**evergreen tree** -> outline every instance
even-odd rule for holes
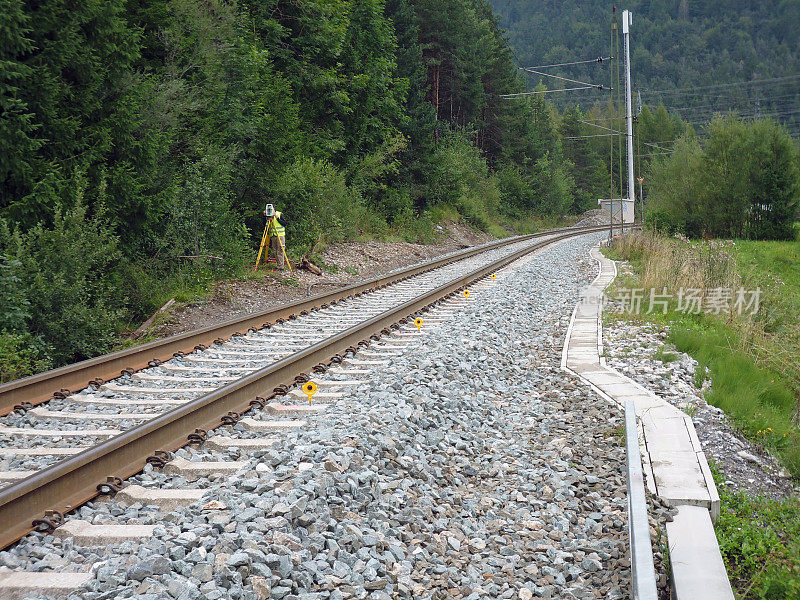
[[[27,190],[32,188],[34,183],[32,157],[44,143],[36,134],[38,125],[25,99],[24,89],[30,85],[32,70],[24,61],[24,57],[31,51],[32,43],[29,37],[28,18],[24,12],[22,0],[0,0],[0,187],[0,210],[11,202],[15,190]]]
[[[571,164],[571,169],[576,187],[571,212],[578,214],[586,210],[597,208],[597,198],[605,198],[608,194],[608,165],[592,142],[594,138],[586,137],[582,139],[568,139],[594,135],[584,123],[585,117],[578,107],[571,107],[565,111],[560,124],[560,131],[564,139],[563,143],[565,159]]]
[[[3,64],[18,64],[17,71],[25,80],[15,93],[17,107],[22,108],[26,125],[23,129],[30,151],[23,172],[25,176],[7,177],[0,206],[17,219],[30,225],[45,215],[51,215],[55,204],[67,198],[66,188],[78,172],[87,172],[92,189],[105,188],[114,202],[109,208],[113,218],[125,220],[140,208],[138,163],[140,159],[136,137],[138,125],[135,96],[131,93],[131,68],[138,55],[138,31],[126,24],[123,0],[88,0],[76,4],[67,0],[50,0],[24,3],[24,17],[19,10],[19,3],[12,3],[4,17],[21,26],[16,35],[26,36],[3,46]]]

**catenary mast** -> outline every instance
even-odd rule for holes
[[[632,206],[635,206],[634,164],[633,161],[633,131],[632,98],[630,56],[630,27],[632,23],[632,15],[630,11],[624,9],[622,17],[625,59],[625,83],[626,105],[627,147],[628,194],[628,198]]]

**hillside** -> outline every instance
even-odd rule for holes
[[[785,123],[793,135],[800,133],[800,4],[791,0],[735,0],[724,2],[685,0],[628,1],[617,8],[632,10],[634,17],[631,48],[633,76],[644,103],[654,105],[663,102],[670,111],[677,113],[692,124],[701,125],[716,111],[732,111],[747,117],[772,116]],[[490,0],[502,26],[506,29],[519,66],[530,66],[561,63],[610,55],[610,24],[612,16],[612,3],[598,0],[582,0],[574,2],[542,2],[535,0]],[[591,64],[571,67],[555,73],[578,79],[608,84],[610,70]],[[599,97],[597,91],[552,96],[559,105],[577,101],[586,107]],[[533,87],[539,80],[532,76],[529,81]]]
[[[500,96],[525,90],[506,41],[484,0],[236,0],[40,0],[0,0],[0,364],[17,364],[6,378],[104,353],[169,299],[202,295],[220,278],[250,276],[264,225],[264,204],[274,204],[281,213],[291,260],[348,240],[372,238],[430,242],[437,238],[437,224],[459,220],[498,236],[555,221],[573,209],[573,180],[558,142],[557,117],[543,101],[507,102]]]

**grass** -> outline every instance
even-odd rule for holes
[[[719,490],[721,502],[721,514],[714,528],[736,597],[740,599],[783,600],[800,598],[800,501],[795,497],[777,501],[760,496],[753,496],[729,490],[723,483],[724,477],[716,464],[712,463],[711,468]]]
[[[741,349],[741,340],[737,332],[722,321],[710,320],[677,320],[671,329],[669,339],[680,350],[687,353],[698,361],[695,377],[699,388],[707,378],[712,384],[705,394],[706,401],[724,410],[734,421],[739,429],[751,440],[767,448],[777,455],[795,477],[800,476],[800,437],[797,426],[793,422],[797,401],[790,381],[776,372],[758,365],[752,355]]]
[[[704,395],[708,402],[724,410],[747,438],[769,450],[780,459],[794,477],[800,477],[800,433],[797,422],[800,391],[800,337],[797,330],[800,311],[800,246],[795,242],[693,242],[644,234],[626,236],[607,252],[611,258],[629,260],[637,275],[621,277],[615,289],[636,288],[677,291],[680,287],[710,290],[719,287],[762,289],[762,309],[756,315],[706,314],[693,315],[678,311],[677,302],[671,301],[667,315],[658,313],[621,316],[670,326],[669,343],[699,361],[695,382],[700,388],[707,378],[711,385]],[[673,356],[661,347],[654,358],[669,361]]]
[[[660,361],[664,363],[669,363],[677,361],[681,357],[677,353],[669,351],[666,346],[662,346],[654,353],[653,358]]]
[[[624,447],[626,442],[626,428],[624,423],[613,428],[610,432],[610,437],[613,437],[619,445]]]
[[[800,433],[798,429],[798,400],[800,393],[800,245],[796,242],[703,242],[664,238],[649,233],[627,236],[606,252],[611,258],[628,260],[636,274],[619,277],[609,295],[614,296],[614,290],[639,288],[676,291],[681,287],[707,289],[725,287],[763,290],[761,311],[754,315],[702,314],[694,315],[679,311],[676,301],[671,302],[667,314],[612,314],[607,320],[623,319],[669,326],[668,343],[699,361],[694,380],[698,388],[710,380],[704,399],[724,410],[747,438],[772,452],[795,478],[800,477]],[[715,528],[728,573],[737,598],[769,600],[800,599],[800,503],[797,496],[780,501],[727,490],[718,465],[712,465],[721,498],[721,514]],[[655,355],[662,360],[671,354],[662,346]]]

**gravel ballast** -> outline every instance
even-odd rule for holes
[[[96,523],[158,524],[152,538],[108,548],[85,549],[50,535],[32,534],[0,556],[0,566],[33,570],[92,570],[97,576],[77,598],[279,599],[410,598],[627,598],[630,568],[627,558],[625,456],[618,429],[623,422],[622,411],[600,399],[559,367],[563,337],[580,290],[594,277],[595,266],[586,253],[601,235],[590,235],[557,244],[499,274],[494,284],[476,287],[468,302],[454,309],[442,324],[423,325],[425,335],[385,366],[373,368],[368,385],[349,388],[322,413],[309,416],[305,428],[276,433],[271,450],[248,453],[234,449],[215,453],[201,447],[181,449],[176,455],[193,460],[249,460],[249,466],[234,476],[211,476],[191,483],[149,467],[129,482],[147,487],[200,487],[209,490],[201,501],[163,516],[147,506],[95,501],[80,508],[74,517]],[[253,437],[238,425],[216,430],[215,435]]]

